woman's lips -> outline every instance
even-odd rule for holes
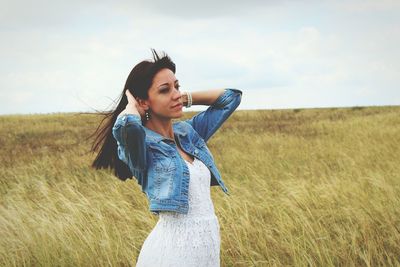
[[[182,108],[183,105],[180,103],[172,107],[173,109],[178,108]]]

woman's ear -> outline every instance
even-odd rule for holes
[[[149,109],[148,100],[144,100],[139,98],[138,96],[136,99],[136,100],[140,108],[143,108],[141,109],[145,110]]]

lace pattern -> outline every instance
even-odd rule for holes
[[[169,211],[160,212],[158,222],[146,239],[143,244],[137,262],[137,267],[156,266],[209,266],[211,267],[220,266],[220,237],[219,233],[220,229],[218,219],[215,214],[210,192],[210,184],[211,174],[208,168],[199,160],[196,157],[192,164],[185,160],[190,172],[189,189],[189,209],[188,214],[183,214],[175,212]]]

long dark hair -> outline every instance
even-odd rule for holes
[[[96,113],[103,116],[103,118],[96,130],[90,137],[96,136],[90,151],[94,153],[99,150],[99,152],[92,164],[92,167],[96,169],[107,168],[114,169],[115,176],[124,181],[129,178],[132,178],[132,173],[127,165],[118,158],[117,147],[117,143],[112,134],[112,129],[118,116],[125,108],[128,102],[125,92],[127,89],[135,98],[138,97],[144,100],[148,100],[148,91],[152,84],[154,77],[158,71],[165,68],[169,69],[175,73],[176,68],[174,63],[166,53],[162,53],[161,58],[154,49],[151,49],[153,56],[153,60],[145,60],[139,63],[133,68],[128,76],[117,106],[114,110]]]

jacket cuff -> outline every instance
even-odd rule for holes
[[[230,88],[226,88],[224,93],[218,97],[216,101],[213,104],[213,106],[218,107],[223,107],[229,103],[231,98],[231,97],[240,96],[242,95],[242,91],[237,89]]]
[[[131,124],[137,123],[142,124],[140,115],[134,114],[124,114],[122,115],[117,117],[117,119],[115,123],[115,126],[119,125],[121,126],[125,126]]]

